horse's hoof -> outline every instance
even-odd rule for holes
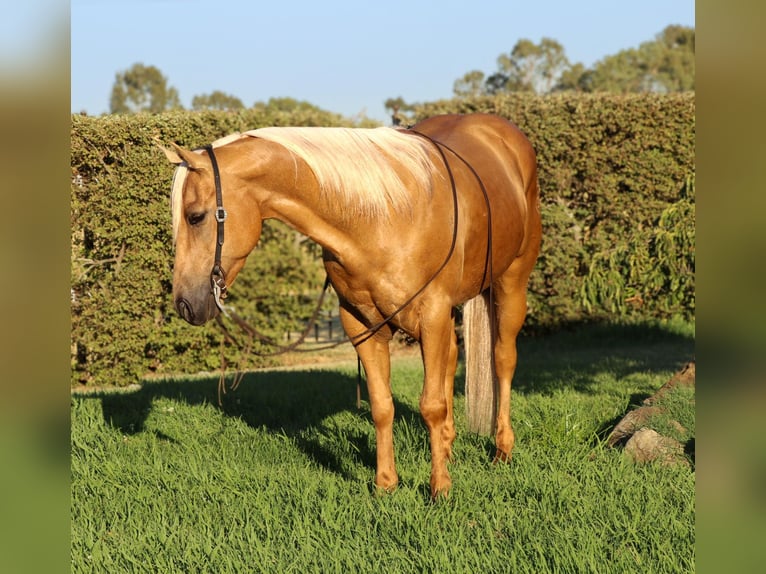
[[[512,455],[499,449],[497,449],[496,453],[493,460],[493,464],[502,463],[507,463],[511,461]]]
[[[451,488],[451,479],[447,478],[442,480],[436,481],[431,480],[431,496],[432,500],[435,500],[448,498]]]
[[[394,483],[394,485],[386,487],[382,487],[375,484],[375,495],[379,497],[383,497],[391,494],[397,490],[398,485]]]
[[[384,495],[389,494],[393,492],[397,489],[398,485],[398,477],[394,479],[380,480],[375,480],[375,486],[376,494],[380,495]]]
[[[432,489],[431,494],[431,499],[435,502],[441,500],[445,500],[449,498],[451,490],[451,484],[450,486],[436,490]]]

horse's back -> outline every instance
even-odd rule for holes
[[[524,192],[532,193],[536,191],[536,156],[532,145],[520,129],[514,123],[495,115],[479,113],[463,115],[454,114],[431,117],[415,125],[413,129],[448,146],[476,169],[480,174],[489,177],[503,173]]]
[[[463,135],[474,135],[479,136],[494,132],[501,137],[528,143],[525,136],[515,124],[497,115],[482,113],[472,114],[448,114],[430,117],[416,124],[412,129],[426,134],[440,141],[445,141]]]
[[[412,128],[450,146],[457,151],[468,151],[471,145],[493,146],[501,142],[521,158],[533,164],[535,159],[535,154],[530,142],[520,129],[513,123],[499,116],[481,113],[467,115],[455,114],[436,116],[423,120]]]

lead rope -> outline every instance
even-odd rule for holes
[[[259,332],[238,315],[232,308],[224,305],[221,301],[226,298],[227,290],[224,271],[221,264],[222,247],[224,240],[224,223],[227,218],[227,213],[223,206],[220,173],[212,145],[208,145],[203,148],[208,152],[213,170],[216,196],[216,207],[217,235],[214,265],[211,271],[211,288],[216,304],[221,312],[230,317],[249,336],[247,348],[240,361],[251,351],[254,337],[278,350],[268,353],[254,352],[259,356],[275,356],[292,351],[305,352],[330,349],[339,346],[347,341],[339,341],[318,349],[304,350],[296,349],[304,340],[317,320],[330,281],[327,277],[315,310],[302,334],[296,342],[286,346],[282,346]],[[452,192],[454,220],[450,248],[444,261],[424,285],[391,314],[381,321],[354,336],[349,338],[354,347],[366,341],[394,318],[419,296],[436,278],[449,262],[454,252],[457,239],[459,210],[456,186],[453,173],[442,147],[448,150],[466,165],[477,180],[484,196],[487,207],[488,227],[488,244],[481,285],[483,285],[489,271],[489,287],[490,319],[492,324],[491,335],[494,340],[495,320],[494,297],[492,285],[492,235],[491,206],[485,186],[475,169],[461,156],[450,147],[417,130],[409,129],[410,132],[424,138],[433,144],[442,159],[449,178]],[[223,348],[226,339],[236,344],[236,340],[226,328],[218,315],[215,319],[225,334],[221,341],[222,366],[219,382],[219,405],[222,406],[222,396],[226,394],[225,377],[226,364]],[[357,389],[357,408],[361,408],[361,360],[358,356]],[[231,387],[232,391],[236,390],[244,376],[243,370],[238,369]],[[492,345],[492,355],[494,364],[494,345]]]
[[[438,143],[430,137],[415,130],[408,130],[423,137],[437,145],[437,149],[440,145],[448,150],[465,164],[474,176],[479,184],[481,190],[484,197],[487,210],[487,248],[481,285],[482,288],[487,277],[487,272],[489,272],[488,290],[488,307],[490,327],[490,348],[492,366],[493,370],[496,364],[495,357],[495,343],[497,335],[496,331],[497,327],[497,317],[494,294],[493,282],[492,239],[492,213],[490,200],[486,189],[480,176],[469,162],[449,146],[441,142]],[[443,152],[441,157],[444,158]]]
[[[357,410],[361,410],[361,391],[362,369],[361,358],[357,354],[357,385],[356,402]]]
[[[444,145],[421,133],[414,130],[409,130],[413,133],[423,137],[434,144],[442,159],[450,180],[453,202],[453,210],[454,216],[453,229],[450,247],[447,255],[445,259],[439,267],[420,289],[419,289],[397,309],[383,320],[352,337],[352,343],[355,347],[360,344],[366,341],[371,337],[381,328],[387,324],[402,311],[414,301],[436,278],[446,266],[449,262],[454,252],[457,240],[458,228],[458,197],[453,173],[444,153],[440,146]],[[353,339],[361,339],[354,342]]]
[[[247,336],[247,344],[240,358],[240,363],[236,371],[230,390],[235,391],[244,377],[244,363],[247,357],[251,352],[257,356],[275,356],[291,352],[310,352],[329,349],[349,342],[345,339],[318,348],[306,349],[296,349],[303,343],[315,324],[321,309],[329,284],[329,278],[326,278],[324,286],[319,298],[315,309],[304,330],[296,342],[286,346],[280,345],[270,338],[260,333],[237,314],[230,306],[226,307],[225,314],[234,321]],[[226,394],[226,360],[224,354],[224,342],[227,340],[241,349],[242,346],[226,327],[219,314],[215,319],[223,333],[221,341],[221,373],[219,379],[218,390],[219,406],[222,406],[222,396]],[[256,338],[278,349],[272,352],[253,351],[253,343]]]
[[[249,349],[254,336],[271,346],[276,347],[277,351],[269,353],[254,353],[260,356],[274,356],[296,350],[310,331],[318,316],[325,294],[330,282],[328,277],[316,308],[306,328],[298,341],[288,346],[282,346],[260,333],[243,319],[231,308],[223,305],[221,300],[226,298],[227,287],[225,281],[225,274],[221,265],[221,256],[224,234],[224,225],[227,215],[222,204],[222,193],[219,168],[212,145],[204,147],[210,158],[214,176],[217,206],[216,211],[217,230],[216,251],[214,265],[211,271],[211,288],[217,305],[224,314],[232,318],[242,330],[249,335]],[[438,142],[425,135],[413,130],[417,134],[432,142],[441,156],[450,180],[453,199],[454,222],[451,243],[447,256],[444,261],[428,281],[403,304],[385,319],[348,339],[355,347],[366,341],[395,317],[429,286],[446,266],[453,255],[457,239],[458,225],[458,203],[456,186],[453,174],[445,155]],[[225,328],[219,314],[216,320],[223,329],[225,334],[222,340],[222,360],[221,375],[219,379],[219,405],[222,405],[222,396],[226,394],[225,379],[226,362],[223,353],[223,344],[225,339],[236,341]],[[361,361],[358,356],[357,391],[357,407],[361,408]],[[235,378],[236,386],[240,383],[243,376],[239,370]],[[334,347],[346,341],[328,345],[325,349]],[[313,351],[324,349],[311,349]]]
[[[492,279],[493,275],[493,267],[491,255],[492,251],[492,217],[491,206],[488,194],[482,180],[472,165],[453,149],[442,142],[438,142],[426,135],[410,128],[409,131],[423,137],[433,143],[439,150],[446,165],[446,158],[439,146],[441,146],[448,150],[465,164],[469,169],[476,179],[483,194],[487,208],[487,222],[488,226],[487,239],[487,250],[485,256],[485,261],[481,285],[483,286],[484,281],[487,277],[487,271],[489,271],[489,278],[488,287],[490,291],[490,299],[493,299]],[[451,170],[447,167],[452,185],[455,204],[455,213],[457,213],[457,196],[455,190],[455,185]],[[457,223],[455,226],[455,235],[457,232]]]

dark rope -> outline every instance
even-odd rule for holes
[[[493,280],[491,206],[488,193],[479,175],[470,163],[449,146],[413,129],[407,130],[425,139],[432,143],[440,155],[448,175],[452,193],[454,218],[452,235],[449,249],[446,258],[424,285],[420,288],[392,313],[380,321],[346,340],[336,341],[322,347],[307,349],[297,349],[304,342],[317,320],[328,288],[331,283],[327,277],[315,309],[299,339],[289,345],[282,345],[260,332],[249,324],[229,307],[224,312],[249,336],[248,351],[260,357],[276,356],[291,352],[312,352],[331,349],[350,341],[355,347],[368,340],[384,326],[388,324],[417,298],[432,283],[448,264],[454,253],[458,235],[459,213],[458,196],[453,172],[442,148],[446,149],[463,162],[470,170],[479,184],[487,206],[488,230],[488,240],[481,286],[490,274],[488,283],[491,329],[491,335],[494,340],[495,319]],[[223,242],[223,221],[226,217],[223,209],[220,179],[217,163],[211,147],[207,145],[206,149],[210,155],[215,177],[217,206],[217,213],[221,212],[223,216],[218,221],[218,236],[216,244],[216,259],[212,273],[214,285],[218,275],[222,276],[224,294],[226,289],[223,271],[220,265],[220,254]],[[221,395],[225,393],[225,362],[222,339],[222,372],[219,384],[219,405],[221,402]],[[253,338],[277,350],[270,352],[252,351]],[[361,361],[358,357],[357,390],[357,408],[361,407]],[[224,332],[224,338],[240,346],[225,326],[219,314],[215,319]],[[231,388],[233,390],[240,384],[243,375],[238,373]],[[494,364],[494,344],[492,351]]]

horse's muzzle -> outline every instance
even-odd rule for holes
[[[213,309],[210,307],[216,307],[208,302],[208,304],[204,305],[197,311],[196,311],[191,303],[185,298],[180,297],[175,300],[175,306],[177,311],[182,318],[190,324],[196,326],[201,326],[216,315],[217,308]]]
[[[189,323],[193,325],[195,324],[194,317],[195,319],[194,313],[191,306],[187,300],[182,298],[178,298],[175,302],[175,306],[177,311],[182,318]]]

